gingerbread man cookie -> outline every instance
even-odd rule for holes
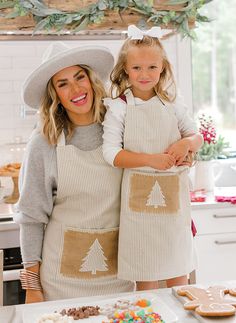
[[[185,286],[177,290],[178,295],[185,296],[191,299],[183,305],[186,310],[195,310],[199,315],[204,316],[229,316],[234,315],[236,311],[235,306],[236,308],[236,300],[226,299],[225,300],[224,295],[230,291],[224,287],[220,286],[214,286],[207,289],[200,288],[193,286]]]
[[[233,296],[236,296],[236,288],[233,288],[229,289],[229,294]]]

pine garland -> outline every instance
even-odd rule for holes
[[[37,31],[44,30],[58,32],[64,29],[70,30],[72,33],[76,33],[89,27],[89,25],[94,24],[98,25],[99,30],[99,24],[104,21],[106,11],[113,11],[122,14],[128,9],[137,13],[147,21],[155,25],[164,28],[170,26],[176,32],[180,33],[183,37],[187,36],[195,39],[195,31],[189,27],[189,21],[202,22],[209,22],[209,19],[199,13],[199,9],[204,5],[213,0],[169,0],[164,4],[173,6],[184,5],[182,8],[177,11],[171,10],[157,10],[153,4],[153,0],[142,1],[140,0],[99,0],[94,4],[89,5],[85,8],[81,8],[77,11],[62,11],[55,8],[49,8],[42,0],[0,0],[0,10],[10,8],[14,9],[10,13],[5,15],[5,18],[13,18],[21,16],[25,16],[31,14],[35,20],[36,24],[33,34]]]

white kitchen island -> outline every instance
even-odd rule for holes
[[[192,215],[196,225],[198,232],[195,238],[198,257],[198,267],[196,271],[197,283],[208,287],[214,285],[222,285],[227,287],[236,288],[236,262],[235,258],[236,234],[236,205],[228,203],[216,203],[212,195],[203,203],[192,203]],[[35,313],[39,307],[45,306],[45,308],[51,307],[57,309],[59,305],[63,309],[78,301],[78,306],[85,305],[92,302],[95,303],[106,299],[118,297],[125,299],[127,294],[123,294],[106,296],[98,296],[86,298],[81,298],[70,300],[64,300],[33,304],[0,307],[0,323],[24,323],[23,318],[24,311]],[[153,291],[178,317],[178,323],[192,323],[201,322],[190,311],[185,311],[180,301],[172,294],[172,290],[166,288]],[[236,316],[217,319],[205,319],[203,323],[236,323]],[[84,322],[80,320],[74,322]],[[222,283],[223,279],[227,281]],[[10,224],[16,225],[14,222]]]
[[[98,303],[106,299],[109,304],[109,300],[117,297],[120,299],[125,299],[132,293],[124,293],[122,294],[117,294],[106,296],[100,296],[81,298],[66,300],[62,300],[50,302],[39,303],[23,305],[10,306],[0,307],[0,323],[25,323],[23,320],[24,311],[27,311],[29,317],[29,312],[31,312],[33,317],[35,317],[34,311],[36,313],[38,309],[45,306],[45,313],[49,307],[53,313],[53,309],[57,310],[59,308],[67,308],[72,306],[78,302],[78,306],[86,305],[89,303]],[[203,321],[198,319],[193,315],[191,311],[184,310],[183,305],[173,294],[171,289],[164,288],[159,290],[147,291],[147,292],[155,293],[160,300],[167,305],[169,309],[176,314],[178,319],[177,323],[195,323],[199,322],[214,323],[236,323],[236,316],[217,318],[218,319],[210,318],[204,318]],[[220,282],[210,283],[204,287],[208,287],[214,285],[220,285],[228,287],[236,287],[236,281],[228,281],[226,282]],[[74,322],[79,322],[83,323],[84,320],[79,320]],[[140,294],[144,293],[146,292],[137,292]],[[31,323],[35,323],[32,319]],[[169,323],[167,320],[165,323]]]
[[[10,306],[0,307],[0,323],[24,323],[23,318],[24,311],[32,311],[32,317],[34,316],[33,313],[40,307],[45,306],[45,312],[49,306],[56,309],[61,305],[61,309],[68,307],[78,301],[79,307],[83,303],[85,306],[89,303],[95,303],[105,299],[109,302],[109,298],[114,298],[118,297],[121,299],[125,299],[127,295],[130,295],[130,293],[124,293],[120,294],[116,294],[108,296],[100,296],[81,298],[74,299],[68,300],[63,300],[50,302],[21,305]],[[156,294],[161,300],[164,303],[175,313],[178,318],[177,323],[194,323],[198,322],[196,318],[189,312],[185,311],[182,304],[172,294],[172,289],[159,289],[159,290],[150,291]],[[74,322],[79,322],[83,323],[84,320],[79,320]],[[36,323],[33,320],[32,323]],[[144,293],[143,291],[139,293]],[[236,281],[235,284],[236,287]]]

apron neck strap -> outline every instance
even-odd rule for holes
[[[126,97],[127,105],[130,107],[135,107],[135,102],[133,94],[131,90],[129,89],[127,89],[124,93]]]
[[[135,101],[132,91],[129,89],[127,89],[124,93],[126,98],[127,106],[131,107],[135,107]],[[165,107],[166,105],[160,98],[157,94],[156,96],[158,99],[162,107],[164,106]]]
[[[62,131],[61,134],[58,139],[57,146],[65,146],[66,143],[64,131]]]

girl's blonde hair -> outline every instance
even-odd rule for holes
[[[40,109],[40,114],[42,122],[42,131],[48,142],[53,145],[57,143],[59,137],[63,130],[65,130],[65,134],[68,139],[72,137],[74,131],[75,125],[71,121],[68,116],[65,108],[61,105],[57,94],[55,89],[51,78],[48,83],[46,87],[44,96],[42,99]],[[106,110],[102,100],[106,95],[105,89],[101,81],[97,76],[93,70],[89,67],[85,65],[77,65],[85,71],[90,81],[93,92],[93,103],[92,107],[93,115],[93,122],[101,123],[104,119],[105,112]]]
[[[142,40],[133,40],[129,38],[125,41],[119,53],[117,62],[112,72],[110,77],[111,81],[111,97],[118,97],[123,94],[126,89],[131,87],[130,86],[127,73],[125,72],[127,59],[127,54],[130,48],[135,47],[144,47],[142,46],[156,47],[160,51],[163,61],[163,69],[161,73],[159,81],[154,88],[155,91],[159,98],[165,101],[169,102],[173,102],[176,97],[176,87],[173,74],[171,65],[167,58],[166,53],[160,41],[156,38],[145,35]]]

